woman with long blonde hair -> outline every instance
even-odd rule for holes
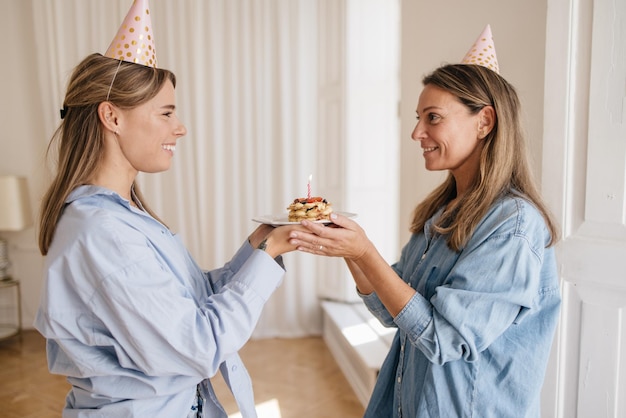
[[[388,417],[538,417],[540,413],[540,391],[559,313],[560,296],[554,249],[558,236],[557,227],[545,205],[531,176],[520,119],[520,105],[514,88],[496,72],[482,65],[454,64],[440,67],[423,79],[424,88],[419,98],[416,112],[418,121],[411,138],[421,144],[427,170],[448,170],[448,178],[415,208],[410,230],[412,235],[395,264],[389,267],[357,222],[338,215],[332,215],[335,228],[324,228],[309,222],[303,222],[310,232],[292,231],[292,242],[300,251],[344,258],[354,278],[359,294],[371,312],[386,326],[398,328],[387,358],[383,364],[365,414],[367,418]]]
[[[57,171],[42,201],[39,243],[42,255],[46,255],[44,289],[34,325],[47,340],[48,365],[52,373],[66,375],[71,386],[62,417],[227,417],[208,380],[221,370],[245,418],[256,416],[251,381],[237,353],[249,338],[266,302],[282,281],[285,272],[280,255],[296,248],[287,242],[289,232],[301,226],[259,226],[224,267],[205,272],[195,262],[179,238],[149,209],[136,184],[137,173],[157,173],[169,169],[179,141],[187,132],[176,113],[175,91],[176,79],[170,71],[124,59],[131,51],[118,58],[96,54],[88,55],[71,74],[61,113],[62,122],[55,134],[49,152],[55,152]],[[139,16],[147,7],[136,1]]]

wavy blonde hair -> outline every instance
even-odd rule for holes
[[[144,103],[156,96],[168,79],[176,86],[176,79],[172,72],[109,58],[96,53],[88,56],[76,66],[70,78],[63,106],[65,115],[60,125],[53,135],[46,154],[51,155],[53,147],[57,151],[56,174],[43,198],[40,215],[39,247],[42,255],[46,255],[53,239],[57,224],[62,214],[68,194],[77,187],[88,183],[99,166],[104,152],[104,131],[98,115],[98,105],[106,100],[123,109],[131,109]],[[159,219],[147,206],[137,185],[133,183],[135,197],[144,209],[154,217]]]
[[[433,85],[454,95],[474,115],[486,106],[493,106],[496,116],[496,121],[492,130],[484,139],[484,146],[481,153],[479,171],[471,189],[442,215],[434,225],[434,231],[447,236],[448,244],[453,250],[458,251],[467,243],[477,225],[496,201],[507,194],[517,194],[529,201],[540,211],[552,236],[547,246],[553,246],[558,240],[559,234],[557,225],[544,202],[533,178],[520,118],[520,103],[515,89],[502,77],[493,71],[479,65],[452,64],[440,67],[423,79],[423,85]],[[456,183],[453,175],[449,174],[446,180],[426,197],[414,210],[410,231],[414,233],[422,232],[427,220],[456,197]]]

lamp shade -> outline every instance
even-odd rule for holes
[[[0,176],[0,231],[20,231],[33,224],[26,177],[13,176]]]

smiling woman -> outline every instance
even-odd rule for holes
[[[154,97],[143,103],[130,109],[119,107],[108,101],[102,102],[97,109],[105,129],[104,153],[102,167],[106,166],[105,162],[110,161],[108,165],[116,170],[124,170],[128,178],[135,178],[139,172],[152,173],[162,172],[170,168],[177,140],[186,134],[186,128],[180,121],[175,112],[174,84],[171,79],[166,81]],[[109,178],[111,173],[101,169],[97,175]],[[100,181],[106,182],[106,179],[93,178],[93,183],[98,185]],[[105,135],[110,131],[115,135]],[[128,192],[123,184],[124,193]]]
[[[463,174],[469,174],[475,172],[478,166],[484,137],[494,128],[495,118],[493,107],[485,105],[477,109],[470,110],[451,93],[432,85],[426,85],[420,96],[417,112],[417,123],[412,134],[413,139],[420,142],[424,153],[425,165],[428,170],[449,170],[457,179],[472,178]]]
[[[87,57],[77,66],[68,86],[63,105],[62,123],[58,128],[50,145],[50,151],[56,143],[59,153],[58,174],[44,199],[39,243],[42,253],[46,254],[51,243],[55,226],[64,208],[64,201],[70,191],[83,184],[97,184],[115,191],[128,201],[141,206],[149,213],[158,219],[145,202],[141,202],[141,194],[135,182],[138,173],[146,164],[146,157],[140,158],[144,151],[152,157],[161,154],[159,167],[152,167],[152,171],[163,171],[169,168],[169,157],[166,161],[161,145],[164,134],[174,139],[185,133],[183,124],[165,125],[167,110],[154,109],[155,104],[174,106],[174,88],[176,81],[174,74],[167,70],[135,65],[93,54]],[[160,141],[145,150],[145,141],[156,141]],[[149,135],[143,135],[140,124],[149,130]],[[137,137],[142,146],[132,145]],[[156,119],[163,119],[157,124]],[[135,86],[143,86],[140,90]]]
[[[43,296],[33,325],[46,339],[50,372],[66,376],[70,386],[62,416],[135,417],[173,416],[202,417],[226,417],[209,379],[221,371],[245,417],[256,417],[251,381],[238,353],[250,336],[268,299],[281,283],[285,272],[281,255],[296,248],[287,242],[288,233],[302,226],[258,226],[226,265],[207,271],[200,268],[181,241],[148,207],[136,184],[137,173],[156,173],[169,170],[177,141],[187,132],[177,116],[174,89],[177,82],[172,72],[155,67],[156,58],[147,64],[135,61],[133,54],[115,54],[115,58],[94,53],[86,57],[76,67],[70,77],[63,105],[62,121],[53,138],[58,158],[57,171],[42,201],[40,224],[40,251],[45,256]],[[136,0],[128,13],[134,23],[149,15],[147,0]],[[119,31],[133,31],[135,27],[125,23]]]
[[[448,171],[447,179],[416,206],[411,227],[412,235],[395,263],[388,265],[358,222],[336,214],[330,214],[335,227],[327,228],[309,221],[302,221],[308,232],[293,231],[290,236],[299,251],[343,258],[351,272],[359,294],[370,311],[383,326],[398,329],[379,373],[364,417],[440,417],[457,416],[538,417],[540,413],[540,392],[558,319],[561,299],[554,246],[559,237],[558,229],[532,178],[520,121],[520,103],[514,87],[497,73],[498,66],[462,63],[440,66],[423,79],[424,88],[417,104],[418,121],[411,137],[422,144],[427,169]],[[490,40],[490,33],[479,38]]]
[[[307,0],[273,0],[266,2],[193,0],[181,2],[151,1],[150,6],[158,57],[158,66],[172,70],[180,79],[176,87],[177,111],[189,132],[177,145],[171,168],[164,174],[138,176],[137,182],[152,207],[172,229],[180,233],[194,258],[203,266],[222,265],[239,246],[239,237],[244,236],[252,226],[249,218],[264,213],[275,213],[297,190],[295,177],[283,175],[301,169],[303,177],[315,171],[316,157],[316,18],[318,3]],[[16,89],[24,94],[41,83],[41,90],[32,92],[40,116],[27,132],[21,131],[20,135],[38,139],[19,143],[39,182],[33,189],[34,194],[44,189],[50,177],[39,172],[41,148],[57,125],[59,108],[72,67],[91,51],[104,52],[133,0],[87,1],[72,4],[64,0],[52,0],[34,7],[28,2],[2,2],[3,34],[15,38],[11,48],[19,56],[20,66],[14,66],[15,75],[4,80],[28,79],[28,83]],[[320,311],[313,280],[300,280],[301,275],[295,273],[293,281],[285,281],[287,292],[276,294],[256,330],[265,335],[299,335],[320,332]],[[302,293],[297,315],[284,315],[288,294]],[[314,275],[317,267],[313,261],[297,258],[291,263],[290,270],[301,269]],[[33,279],[24,297],[30,307],[36,305],[40,285]],[[21,118],[24,113],[16,100],[10,107],[12,114]],[[26,311],[25,322],[32,323],[34,312]],[[25,171],[24,161],[14,166]],[[255,201],[254,207],[245,203]]]

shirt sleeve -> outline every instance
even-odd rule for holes
[[[66,297],[72,302],[48,312],[48,328],[57,335],[64,335],[87,346],[108,347],[120,366],[128,370],[136,370],[150,376],[195,376],[203,378],[214,376],[221,363],[238,351],[250,337],[265,303],[282,281],[285,272],[266,252],[244,248],[236,255],[230,265],[215,276],[220,284],[218,292],[200,296],[188,282],[205,279],[188,277],[190,271],[175,270],[186,263],[165,262],[174,258],[185,259],[189,254],[165,239],[159,249],[140,232],[114,221],[106,220],[95,224],[85,238],[71,244],[71,249],[55,262],[49,274],[54,282],[63,283]],[[99,367],[93,363],[93,371]]]
[[[398,327],[394,319],[394,318],[380,300],[375,291],[367,295],[360,293],[357,288],[357,295],[361,298],[368,309],[381,323],[384,327]],[[399,277],[403,277],[404,266],[409,252],[413,251],[412,241],[408,244],[406,244],[402,250],[400,259],[395,263],[391,267]],[[411,236],[411,241],[415,240],[415,236]]]
[[[383,326],[388,327],[397,327],[393,317],[388,311],[375,292],[366,295],[358,292],[357,289],[357,293],[362,300],[369,311],[380,321]]]
[[[439,286],[429,301],[417,292],[394,320],[399,327],[405,331],[410,342],[417,347],[433,362],[440,364],[460,359],[472,361],[512,324],[526,310],[531,308],[539,286],[543,246],[539,249],[530,243],[526,236],[510,231],[503,234],[494,234],[463,252],[449,274],[444,285]]]
[[[244,264],[254,251],[251,245],[246,241],[235,254],[231,260],[222,267],[208,271],[204,273],[214,292],[218,292],[227,282]]]
[[[214,292],[218,292],[227,282],[241,267],[253,253],[255,251],[252,247],[250,243],[246,240],[230,261],[220,268],[204,272],[205,276]],[[274,260],[284,271],[285,269],[282,256],[278,255]]]

